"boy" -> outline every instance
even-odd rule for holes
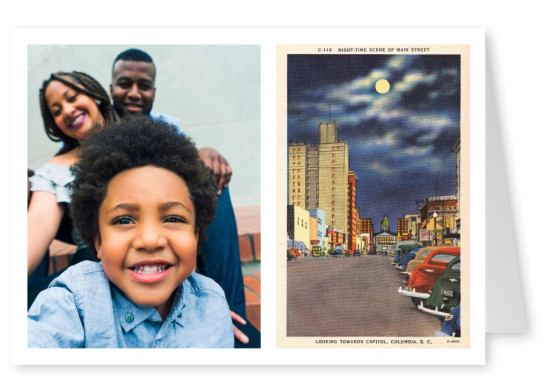
[[[91,134],[83,144],[79,162],[72,169],[75,179],[72,184],[71,204],[73,220],[84,242],[95,251],[102,264],[85,261],[71,267],[38,296],[28,313],[28,347],[104,347],[108,348],[185,347],[233,347],[234,341],[230,312],[222,290],[214,281],[194,273],[198,240],[213,219],[216,211],[216,185],[207,168],[198,160],[197,151],[192,142],[174,130],[171,125],[139,116],[129,118]]]

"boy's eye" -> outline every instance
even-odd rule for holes
[[[131,224],[133,223],[132,219],[128,217],[122,216],[123,217],[118,217],[112,220],[112,224],[115,225],[124,225]]]
[[[186,223],[187,221],[186,219],[180,216],[169,216],[164,219],[164,222],[169,223]]]

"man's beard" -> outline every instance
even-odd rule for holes
[[[142,115],[149,116],[152,110],[152,107],[150,107],[148,111],[143,111],[137,114],[131,114],[127,113],[124,109],[124,105],[120,104],[113,104],[114,109],[121,118],[127,115]]]

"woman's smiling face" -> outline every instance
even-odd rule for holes
[[[105,198],[99,209],[99,232],[94,239],[95,246],[106,276],[135,303],[141,306],[155,307],[163,319],[168,315],[172,302],[172,295],[175,290],[191,273],[195,267],[198,238],[198,233],[195,227],[195,209],[185,181],[173,172],[165,169],[151,166],[146,166],[123,171],[110,180]]]
[[[77,140],[84,140],[89,132],[97,124],[102,125],[104,121],[101,113],[95,101],[85,94],[77,91],[65,84],[57,80],[52,80],[48,85],[45,91],[46,102],[49,110],[56,124],[62,132],[68,136]]]

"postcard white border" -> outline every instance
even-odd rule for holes
[[[10,206],[10,227],[11,361],[15,365],[51,364],[66,365],[257,365],[336,365],[481,364],[485,363],[485,261],[472,262],[471,296],[478,298],[471,303],[471,346],[467,349],[439,349],[437,356],[433,350],[397,349],[276,349],[276,233],[275,229],[276,189],[276,45],[301,44],[422,44],[469,44],[471,49],[471,167],[477,167],[471,173],[471,199],[472,233],[471,254],[485,254],[485,122],[484,29],[402,29],[326,28],[322,29],[250,28],[130,29],[12,29],[11,53]],[[226,350],[194,349],[192,355],[178,350],[85,350],[27,349],[26,344],[26,266],[21,259],[26,253],[26,205],[25,180],[27,145],[27,53],[27,46],[33,44],[261,44],[261,195],[261,222],[263,254],[262,267],[262,348]]]

